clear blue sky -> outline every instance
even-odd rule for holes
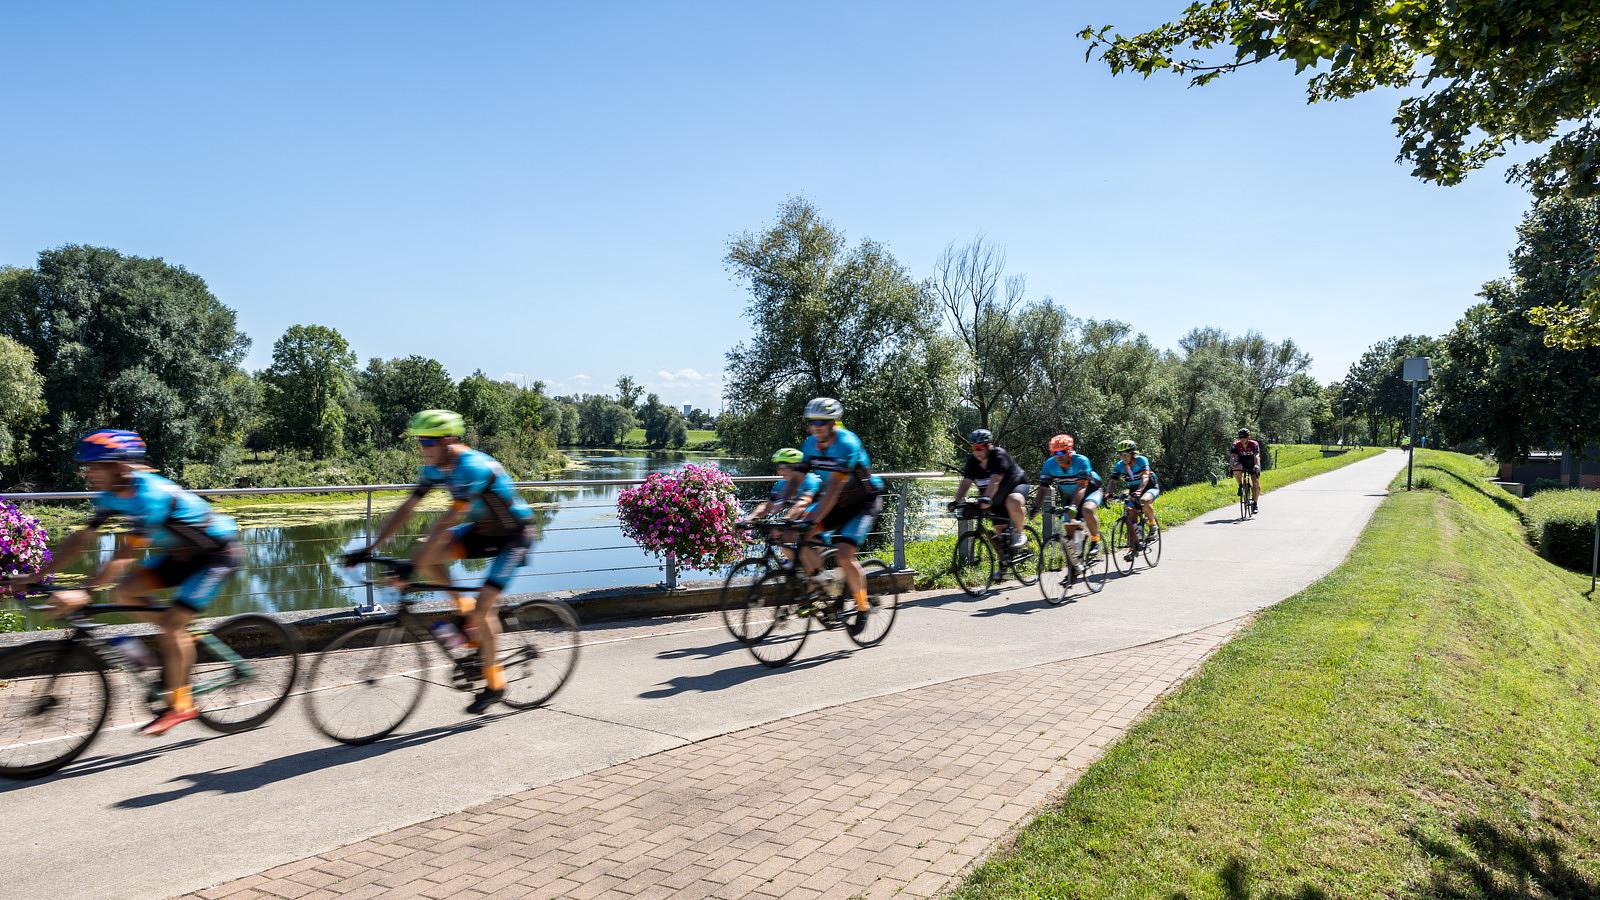
[[[1370,343],[1391,334],[1447,330],[1483,281],[1500,275],[1527,197],[1490,170],[1451,190],[1419,183],[1394,161],[1393,95],[1309,108],[1290,68],[1272,66],[1195,91],[1174,79],[1111,78],[1072,35],[1086,23],[1147,24],[1185,2],[1011,4],[1003,11],[952,3],[262,4],[9,4],[0,15],[0,89],[11,125],[0,147],[0,264],[30,265],[41,248],[84,242],[177,262],[204,276],[255,341],[249,363],[261,367],[285,327],[307,321],[338,327],[362,357],[432,354],[461,376],[476,368],[546,380],[555,392],[606,387],[626,371],[673,403],[715,404],[724,352],[746,334],[742,294],[721,263],[729,236],[765,225],[788,194],[805,195],[851,237],[883,241],[916,276],[928,275],[942,247],[981,232],[1008,249],[1011,270],[1079,315],[1124,318],[1164,347],[1197,324],[1294,338],[1314,353],[1318,378],[1333,379]]]

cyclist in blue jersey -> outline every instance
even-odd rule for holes
[[[1103,500],[1102,481],[1088,457],[1075,451],[1075,438],[1069,434],[1059,434],[1051,438],[1049,445],[1050,454],[1042,466],[1040,474],[1040,490],[1033,505],[1034,512],[1051,487],[1055,487],[1068,507],[1075,508],[1089,532],[1089,543],[1086,549],[1086,558],[1098,554],[1101,549],[1100,529],[1096,511]]]
[[[798,520],[806,514],[821,491],[822,481],[816,472],[802,472],[799,467],[804,461],[804,455],[799,449],[786,447],[774,452],[772,460],[776,467],[779,478],[772,487],[767,498],[750,511],[749,517],[753,519],[769,515],[783,514],[790,519]]]
[[[1147,525],[1155,525],[1153,502],[1160,494],[1159,478],[1147,457],[1139,453],[1136,441],[1124,440],[1118,443],[1119,458],[1114,464],[1111,471],[1112,478],[1119,479],[1133,501],[1139,505]]]
[[[869,457],[859,438],[840,424],[844,409],[837,399],[822,397],[808,401],[804,415],[809,434],[802,446],[802,471],[819,474],[823,480],[822,495],[803,521],[809,538],[826,532],[826,539],[835,546],[838,566],[842,570],[859,612],[849,627],[857,634],[865,628],[871,610],[865,573],[856,557],[882,507],[883,480],[871,472]],[[813,574],[820,570],[821,560],[815,548],[806,548],[801,563]]]
[[[142,735],[158,736],[197,716],[189,682],[196,655],[188,624],[215,599],[227,577],[240,567],[242,555],[237,526],[232,518],[213,512],[208,503],[145,466],[146,444],[135,431],[104,429],[86,435],[77,444],[74,455],[87,485],[96,492],[89,520],[54,549],[50,563],[39,572],[12,580],[24,583],[41,580],[95,546],[99,530],[114,518],[125,519],[131,530],[120,538],[112,558],[88,579],[85,590],[57,591],[53,600],[55,613],[66,615],[90,603],[89,590],[114,584],[113,603],[148,607],[155,592],[175,587],[170,607],[164,611],[139,615],[160,628],[158,644],[163,664],[166,708],[139,730]],[[147,547],[154,552],[135,562],[138,552]]]
[[[427,582],[447,583],[446,565],[454,560],[492,558],[487,575],[476,599],[455,597],[468,639],[477,644],[485,685],[467,709],[470,714],[482,714],[504,697],[505,681],[495,653],[500,627],[494,608],[515,572],[524,562],[533,538],[534,522],[532,510],[515,491],[511,478],[496,460],[464,443],[465,426],[461,416],[448,410],[425,410],[412,418],[406,432],[417,440],[424,462],[411,495],[387,517],[371,545],[344,556],[345,565],[356,565],[370,557],[374,549],[399,531],[431,488],[443,487],[452,499],[446,514],[434,523],[426,539],[414,548],[410,559]]]

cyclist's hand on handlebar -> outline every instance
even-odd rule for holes
[[[91,599],[89,592],[81,589],[68,589],[54,592],[51,596],[49,607],[52,614],[58,616],[65,616],[77,611],[90,603]]]
[[[962,501],[953,500],[946,504],[947,511],[954,512],[961,506]]]
[[[371,560],[373,556],[373,547],[368,546],[344,554],[341,558],[341,566],[348,568],[356,566]]]

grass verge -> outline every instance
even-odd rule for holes
[[[1591,693],[1600,677],[1600,633],[1585,579],[1539,559],[1523,541],[1521,519],[1480,481],[1482,463],[1468,457],[1423,450],[1417,461],[1427,489],[1386,498],[1348,560],[1319,583],[1266,611],[1084,775],[1063,800],[1027,827],[1013,846],[972,873],[955,896],[978,897],[1600,897],[1600,712]]]
[[[1163,492],[1156,502],[1157,513],[1164,528],[1176,526],[1207,512],[1226,506],[1237,499],[1235,483],[1229,478],[1212,485],[1208,482],[1195,483]],[[955,586],[949,567],[954,554],[956,536],[952,534],[915,542],[908,542],[906,548],[907,564],[918,572],[917,589]],[[1262,474],[1262,487],[1265,492],[1377,455],[1381,450],[1374,448],[1364,448],[1329,457],[1305,454],[1297,464],[1281,466]],[[1292,445],[1285,450],[1303,445]]]

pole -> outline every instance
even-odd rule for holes
[[[908,480],[902,479],[899,485],[894,530],[893,547],[894,569],[899,571],[906,569],[905,554],[905,537],[906,509],[908,489]]]
[[[668,591],[673,591],[677,589],[677,566],[675,556],[669,552],[666,556],[665,574],[666,578],[664,588]]]
[[[1591,573],[1591,595],[1595,591],[1597,580],[1600,580],[1600,510],[1596,511],[1596,517],[1593,559]]]
[[[1416,445],[1416,419],[1418,398],[1419,382],[1413,381],[1413,394],[1411,404],[1410,440],[1408,448],[1407,491],[1412,490],[1412,475]]]
[[[374,537],[372,525],[372,508],[373,492],[369,489],[366,493],[365,536],[368,546],[372,546]],[[369,611],[374,610],[376,604],[372,579],[368,577],[366,587],[366,603],[364,609]],[[369,575],[371,570],[368,566]]]

